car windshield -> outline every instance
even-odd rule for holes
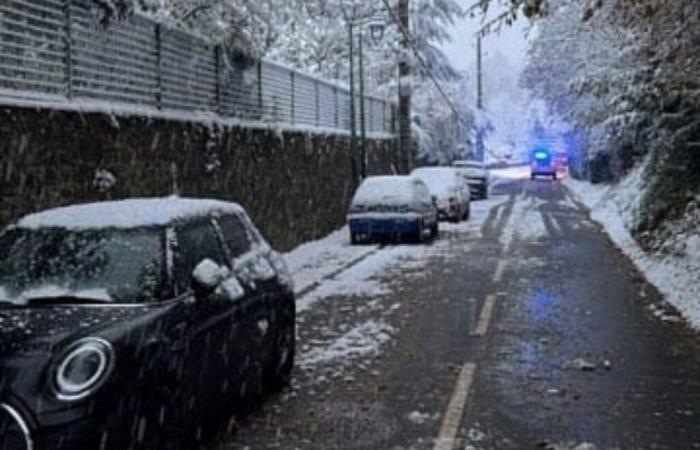
[[[13,228],[0,236],[0,301],[22,305],[36,300],[49,304],[70,301],[110,303],[148,303],[158,299],[162,285],[163,245],[162,233],[155,229],[131,230],[103,230],[73,231],[62,229],[32,229]]]

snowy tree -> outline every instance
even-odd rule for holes
[[[441,84],[442,88],[447,96],[452,99],[462,100],[451,104],[440,100],[442,95],[438,90],[437,86],[429,80],[422,81],[418,88],[414,97],[414,107],[415,111],[413,129],[419,148],[419,157],[429,163],[447,164],[471,154],[471,144],[475,119],[469,105],[474,105],[474,98],[472,86],[467,73],[459,73],[449,81]],[[451,109],[453,105],[456,110]]]
[[[641,171],[640,194],[628,199],[625,208],[633,212],[628,225],[645,247],[666,246],[663,236],[698,227],[696,211],[700,210],[700,154],[697,150],[700,134],[700,82],[697,76],[700,60],[697,46],[700,41],[700,13],[694,0],[663,1],[659,0],[611,0],[594,2],[597,9],[587,8],[575,2],[562,0],[559,7],[538,23],[538,35],[531,48],[530,63],[523,80],[534,96],[547,102],[553,114],[558,114],[569,123],[569,131],[564,135],[579,162],[579,174],[597,181],[613,181],[621,179],[634,168]]]

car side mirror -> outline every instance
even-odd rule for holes
[[[230,274],[228,269],[219,265],[211,259],[208,258],[201,261],[195,268],[192,273],[192,286],[196,299],[202,299],[211,295]]]

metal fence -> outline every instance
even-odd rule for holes
[[[138,14],[105,27],[99,22],[104,11],[92,0],[0,0],[0,91],[21,98],[108,102],[115,105],[149,107],[165,111],[204,112],[215,113],[224,118],[269,122],[280,125],[307,126],[346,130],[351,128],[349,91],[345,88],[271,62],[254,60],[180,30],[170,28]],[[366,127],[369,132],[394,132],[392,104],[376,97],[366,97]],[[360,127],[359,100],[357,96],[357,126]]]

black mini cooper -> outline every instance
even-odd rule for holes
[[[295,307],[291,280],[284,260],[267,245],[242,208],[234,204],[210,200],[167,198],[163,199],[139,199],[72,206],[29,215],[0,234],[0,450],[109,449],[143,449],[192,448],[212,424],[220,423],[259,398],[263,392],[281,388],[289,381],[295,350]]]

